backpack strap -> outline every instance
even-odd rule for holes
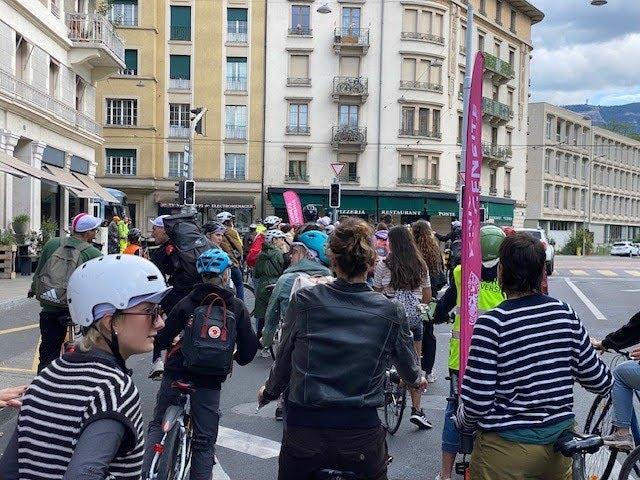
[[[211,317],[211,312],[214,305],[220,300],[223,310],[223,326],[222,330],[226,332],[227,330],[227,305],[223,298],[213,292],[204,297],[199,306],[204,306],[209,298],[213,299],[208,303],[208,307],[203,324],[201,328],[200,336],[202,338],[206,337],[208,329],[207,319],[208,321]]]

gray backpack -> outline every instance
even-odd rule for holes
[[[60,240],[60,245],[46,262],[36,279],[36,298],[41,302],[49,305],[63,308],[67,308],[67,288],[69,279],[74,270],[79,266],[81,253],[92,246],[88,243],[84,242],[77,246],[69,245],[68,237]]]

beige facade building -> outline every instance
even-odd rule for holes
[[[467,54],[483,51],[486,55],[483,89],[483,144],[482,201],[491,220],[498,224],[524,224],[525,182],[530,55],[532,51],[531,26],[543,19],[543,13],[524,0],[472,0],[476,14],[472,52],[465,51],[466,0],[404,0],[400,2],[330,2],[331,13],[311,2],[293,0],[269,3],[267,19],[267,49],[271,54],[267,67],[265,177],[270,209],[284,216],[283,190],[296,189],[303,201],[328,209],[328,186],[334,177],[330,163],[344,164],[340,179],[343,186],[341,213],[356,215],[372,220],[387,214],[404,223],[427,216],[438,231],[448,230],[451,218],[457,215],[458,168],[462,125],[462,84]]]
[[[599,127],[594,127],[589,118],[547,103],[531,103],[529,107],[530,131],[528,153],[526,226],[544,228],[561,248],[576,229],[590,226],[596,244],[605,244],[620,240],[635,239],[640,233],[640,142]]]
[[[193,147],[195,158],[196,199],[202,220],[207,220],[223,209],[235,212],[240,226],[245,228],[258,214],[261,204],[264,74],[264,2],[237,1],[153,0],[113,0],[110,14],[119,34],[126,40],[126,67],[98,86],[96,114],[104,126],[105,144],[97,156],[100,181],[125,193],[136,224],[144,230],[149,228],[148,219],[176,210],[175,182],[184,174],[185,147],[189,146],[190,128],[190,109],[201,106],[208,109],[202,135],[196,135]]]
[[[43,220],[53,220],[64,230],[73,216],[82,211],[93,211],[100,214],[101,208],[97,200],[116,200],[93,181],[96,170],[95,150],[102,146],[102,128],[95,118],[95,86],[97,81],[124,67],[124,43],[114,31],[112,24],[100,13],[99,2],[84,0],[0,0],[0,228],[6,228],[16,214],[29,214],[31,230],[39,230]]]

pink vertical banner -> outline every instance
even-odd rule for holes
[[[288,190],[283,193],[284,200],[287,211],[289,222],[291,225],[296,226],[302,225],[304,221],[300,199],[298,195],[295,191]]]
[[[462,227],[462,277],[460,341],[460,378],[459,387],[461,387],[467,363],[473,329],[478,317],[478,295],[480,287],[482,260],[480,245],[480,190],[482,155],[482,95],[484,64],[484,53],[477,52],[472,75],[468,114],[465,161],[465,174],[463,194]]]

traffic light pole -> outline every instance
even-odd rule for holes
[[[191,120],[189,142],[189,149],[186,175],[187,180],[194,181],[194,151],[193,146],[195,134],[199,124],[202,120],[207,111],[207,107],[199,107],[191,110],[191,113],[196,113],[195,117]],[[183,213],[188,213],[195,214],[197,211],[196,206],[183,204],[182,209]],[[183,201],[186,200],[186,194]]]

